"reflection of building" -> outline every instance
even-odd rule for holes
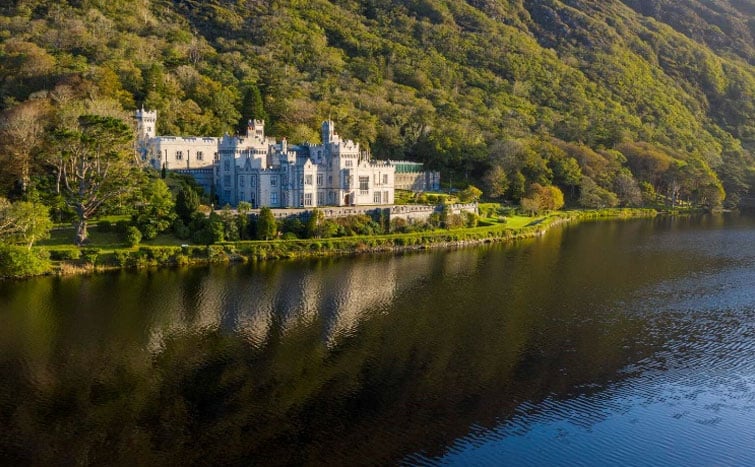
[[[218,330],[236,333],[255,346],[264,346],[272,336],[283,335],[315,325],[323,341],[329,345],[356,332],[365,321],[395,307],[398,300],[410,310],[417,306],[411,303],[414,289],[424,287],[429,277],[469,277],[479,266],[479,249],[463,249],[442,254],[413,254],[397,257],[363,258],[340,261],[313,262],[305,267],[299,263],[261,263],[253,266],[253,273],[247,268],[224,268],[223,272],[199,269],[183,271],[166,283],[165,276],[145,276],[144,280],[160,291],[145,304],[148,310],[158,310],[153,318],[148,348],[155,353],[164,349],[166,339],[181,334],[198,334]]]
[[[155,136],[157,113],[143,110],[136,111],[139,147],[141,154],[157,169],[163,168],[190,174],[209,191],[214,189],[221,205],[226,204],[236,205],[244,200],[254,206],[285,207],[348,206],[390,205],[394,203],[395,176],[400,170],[402,188],[423,191],[439,188],[438,173],[423,173],[421,164],[402,161],[378,161],[369,159],[367,152],[361,152],[358,143],[340,138],[335,132],[332,120],[322,123],[322,144],[289,145],[285,138],[280,141],[265,136],[263,120],[250,120],[246,136],[195,137]]]

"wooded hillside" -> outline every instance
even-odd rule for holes
[[[755,147],[755,2],[751,0],[708,1],[580,0],[279,0],[18,0],[0,8],[0,109],[3,113],[0,188],[4,197],[46,171],[43,157],[49,141],[42,136],[74,114],[90,113],[124,117],[139,106],[159,111],[158,134],[215,135],[242,130],[250,117],[267,119],[270,133],[294,141],[317,141],[319,122],[329,117],[336,121],[339,133],[368,147],[376,158],[419,160],[441,170],[445,184],[480,183],[488,195],[518,201],[532,184],[559,185],[571,202],[587,206],[634,205],[658,195],[714,206],[724,202],[735,205],[748,191]],[[23,133],[12,125],[24,120],[35,123],[34,131]]]

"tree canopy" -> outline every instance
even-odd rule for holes
[[[243,131],[249,118],[265,118],[270,133],[298,141],[316,141],[319,122],[329,117],[338,122],[341,135],[359,141],[375,158],[421,160],[459,188],[472,184],[486,187],[489,196],[519,200],[531,183],[558,186],[574,204],[581,199],[582,182],[587,178],[628,205],[638,198],[614,191],[648,182],[664,200],[695,199],[707,204],[735,204],[747,195],[755,161],[755,72],[753,65],[752,9],[738,1],[666,0],[656,3],[631,0],[533,2],[441,0],[435,2],[353,1],[164,2],[155,0],[67,1],[27,0],[0,6],[0,95],[1,131],[15,131],[11,123],[36,114],[44,132],[70,124],[76,107],[89,107],[86,113],[111,116],[143,106],[159,111],[158,134],[215,135]],[[16,133],[15,156],[4,150],[0,167],[0,195],[20,197],[34,178],[48,175],[49,164],[35,164],[40,128],[29,125],[27,134]],[[664,171],[665,155],[676,161],[673,174]],[[687,184],[690,176],[703,179]]]

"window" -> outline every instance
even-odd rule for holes
[[[333,179],[332,175],[329,175],[328,178],[328,185],[332,187]]]
[[[334,204],[335,202],[335,193],[331,191],[332,192],[328,192],[328,203],[330,204]]]
[[[325,204],[325,196],[324,192],[320,191],[318,191],[317,194],[317,206]]]
[[[390,204],[389,191],[384,191],[383,194],[383,201],[381,201],[385,204]]]
[[[246,193],[242,191],[239,194],[239,200],[241,201],[245,201],[246,195]]]
[[[368,194],[369,186],[369,177],[367,176],[360,176],[359,179],[359,184],[360,194],[365,195],[363,194]]]
[[[388,174],[383,174],[383,184],[386,185],[388,184]]]
[[[307,206],[311,206],[312,204],[312,193],[305,193],[304,196],[304,205]]]
[[[151,132],[152,131],[152,127],[147,127],[146,131],[149,132]]]
[[[231,191],[229,190],[224,190],[224,198],[225,202],[230,202],[231,200]]]
[[[200,161],[203,160],[203,152],[201,151],[197,151],[196,155],[196,159]]]
[[[305,175],[304,180],[304,184],[307,185],[312,185],[313,177],[312,175]]]
[[[277,186],[277,182],[278,180],[276,176],[272,176],[271,178],[270,176],[270,186],[274,187]]]
[[[182,151],[176,151],[176,156],[175,154],[176,160],[181,160],[183,159],[183,155]]]
[[[225,187],[229,187],[231,184],[231,176],[229,175],[225,175],[223,178],[223,184]]]
[[[271,205],[277,205],[278,203],[278,193],[276,192],[272,192],[270,195],[270,201]]]
[[[323,174],[317,174],[317,186],[322,186],[323,184]]]
[[[230,171],[230,162],[229,160],[225,160],[223,164],[223,167],[225,171]]]
[[[377,191],[375,192],[374,193],[373,202],[376,204],[381,204],[381,192]]]
[[[256,185],[256,176],[250,176],[250,187],[255,187]]]
[[[353,161],[351,160],[346,160],[345,163],[345,167],[352,167],[353,165]]]
[[[245,185],[245,178],[244,176],[240,176],[239,179],[239,185],[240,187],[244,187]]]

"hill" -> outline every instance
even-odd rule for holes
[[[490,0],[309,0],[172,0],[18,0],[0,9],[0,106],[6,121],[21,108],[42,107],[46,126],[58,125],[67,105],[122,114],[142,105],[159,111],[159,134],[214,135],[241,130],[249,117],[268,119],[272,133],[294,141],[319,139],[316,128],[328,116],[337,122],[340,133],[369,147],[376,158],[420,160],[442,171],[444,180],[456,184],[483,183],[487,192],[517,201],[532,183],[560,185],[572,202],[588,206],[640,204],[659,195],[714,206],[724,201],[734,206],[749,190],[755,146],[755,3],[751,0],[680,1]],[[2,165],[1,187],[6,193],[23,172],[12,160]]]

